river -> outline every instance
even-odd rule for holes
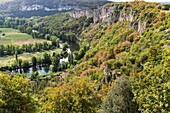
[[[29,76],[35,72],[38,72],[39,75],[43,75],[51,73],[50,66],[51,65],[42,65],[44,66],[31,67],[26,70],[22,69],[12,70],[11,73],[15,74],[19,73],[17,74],[23,74],[23,73],[27,75],[28,76]],[[73,42],[67,42],[69,46],[66,51],[68,52],[66,53],[69,53],[79,50],[79,48],[80,48],[78,44]],[[62,64],[64,62],[68,62],[68,57],[64,57],[66,58],[61,58],[60,60],[60,64]],[[60,48],[62,48],[62,44],[66,41],[60,41]]]

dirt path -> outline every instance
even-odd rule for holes
[[[35,40],[31,38],[27,39],[29,38],[24,39],[23,37],[23,39],[19,41],[14,43],[15,44],[21,45],[30,43],[34,43],[35,41]]]

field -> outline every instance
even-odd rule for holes
[[[41,57],[41,59],[44,52],[45,54],[45,52],[49,54],[50,54],[54,53],[52,52],[61,53],[62,49],[55,49],[53,50],[40,52],[30,53],[26,53],[18,55],[18,58],[23,60],[24,62],[26,60],[30,62],[32,57],[33,56],[38,57],[36,58]],[[15,60],[15,56],[6,56],[4,57],[0,57],[0,67],[9,66],[14,63]]]
[[[30,43],[41,42],[45,40],[39,39],[33,39],[32,36],[25,33],[20,33],[18,30],[10,28],[0,28],[0,45],[3,44],[3,45],[6,44],[16,44],[20,45]],[[4,36],[2,35],[5,34]]]
[[[10,44],[15,44],[19,45],[32,43],[39,42],[47,41],[48,40],[38,39],[33,39],[32,36],[25,33],[20,33],[18,30],[10,28],[0,28],[0,45],[3,44],[1,45]],[[43,53],[46,52],[49,54],[53,54],[51,53],[55,52],[59,53],[63,50],[58,48],[57,49],[46,51],[38,52],[30,53],[26,53],[20,54],[19,53],[18,58],[23,60],[24,61],[26,60],[30,62],[32,57],[33,56],[38,57],[36,58],[41,57],[42,57]],[[15,56],[3,56],[5,57],[0,57],[0,67],[10,66],[14,63],[15,59]],[[4,34],[6,35],[3,35]]]

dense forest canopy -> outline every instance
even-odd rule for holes
[[[82,10],[42,17],[18,18],[6,17],[0,21],[1,40],[5,40],[11,33],[19,33],[19,35],[28,34],[27,39],[37,40],[40,42],[21,44],[14,44],[10,41],[0,45],[0,57],[1,62],[12,56],[13,61],[8,61],[5,65],[0,62],[0,69],[4,72],[0,74],[0,112],[7,113],[29,112],[44,113],[100,113],[170,113],[170,107],[170,40],[170,4],[151,3],[140,1],[133,2],[119,3],[113,3],[105,5],[96,9]],[[6,70],[25,69],[31,67],[46,65],[51,69],[52,73],[41,75],[36,71],[29,76],[22,74],[12,74]],[[77,42],[80,47],[78,51],[68,52],[67,49],[69,46],[67,42]],[[65,56],[69,59],[67,63],[60,63],[60,59]],[[33,56],[23,59],[21,56],[28,53]],[[65,42],[61,45],[62,40],[67,41]]]

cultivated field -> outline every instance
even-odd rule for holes
[[[18,30],[10,28],[0,28],[0,45],[3,44],[3,45],[6,44],[17,44],[19,45],[31,43],[40,42],[44,41],[45,40],[39,39],[33,39],[32,36],[25,33],[20,33]],[[3,35],[4,33],[4,37]]]

